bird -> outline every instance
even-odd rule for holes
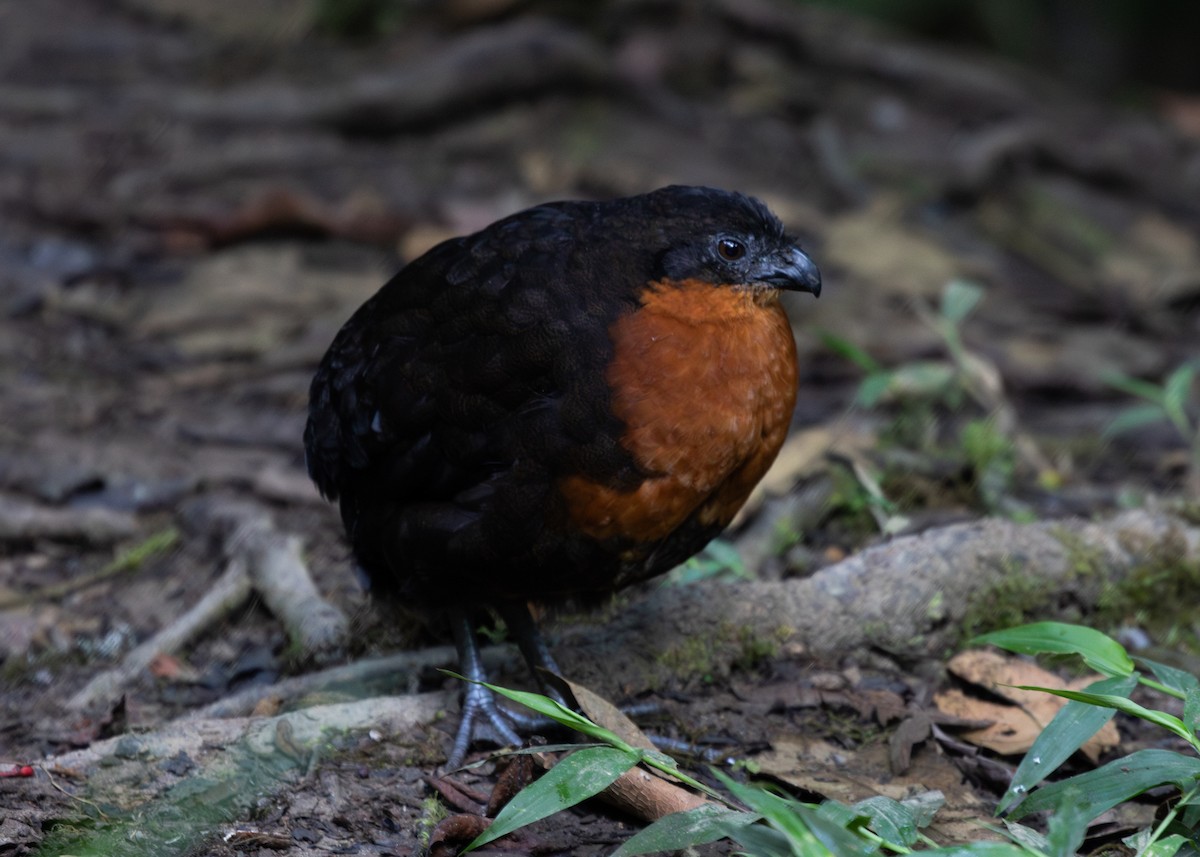
[[[671,185],[635,197],[547,202],[505,217],[477,232],[444,241],[406,265],[348,319],[332,341],[311,382],[304,441],[307,470],[323,496],[337,503],[353,559],[372,593],[438,617],[450,625],[466,685],[460,722],[446,765],[457,768],[475,740],[520,743],[512,718],[487,691],[473,620],[488,608],[502,617],[531,667],[559,671],[530,611],[530,605],[593,607],[624,587],[655,577],[690,558],[727,526],[772,462],[788,434],[797,395],[798,369],[792,326],[779,298],[785,290],[821,294],[820,270],[774,214],[754,196],[707,187]]]

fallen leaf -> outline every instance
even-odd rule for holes
[[[610,701],[585,686],[556,675],[546,675],[548,682],[563,695],[570,707],[575,707],[595,723],[616,734],[630,745],[642,749],[656,751],[655,746],[630,717]]]
[[[980,729],[966,731],[961,734],[963,740],[1005,755],[1019,754],[1028,750],[1044,725],[1030,713],[1018,706],[992,702],[969,696],[956,688],[934,695],[934,703],[940,712],[964,719],[993,721],[991,725]]]
[[[1088,676],[1069,682],[1027,660],[1020,659],[985,650],[968,650],[955,656],[946,664],[951,673],[1013,703],[1009,705],[972,697],[956,689],[935,695],[934,702],[942,712],[963,718],[993,721],[991,726],[961,733],[962,740],[1008,755],[1026,752],[1041,731],[1068,701],[1062,698],[1038,691],[1020,690],[1020,685],[1079,690],[1102,678],[1098,675]],[[1110,721],[1080,749],[1094,762],[1104,750],[1116,746],[1120,740],[1115,724]]]

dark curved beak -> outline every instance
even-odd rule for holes
[[[785,290],[809,292],[819,298],[822,285],[820,272],[814,262],[802,251],[797,247],[792,247],[765,263],[757,277],[757,281]]]

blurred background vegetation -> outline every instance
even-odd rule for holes
[[[1056,76],[1098,95],[1139,103],[1154,89],[1200,91],[1200,2],[1191,0],[928,0],[792,0],[853,12],[916,36],[945,44],[988,50]],[[313,0],[316,28],[329,35],[366,40],[386,35],[402,25],[407,16],[430,3],[422,0]],[[524,3],[487,0],[458,0],[454,5],[471,6],[474,13],[502,15],[518,10]],[[586,15],[598,5],[588,0],[562,0],[563,11]]]
[[[1200,3],[1181,0],[932,0],[808,0],[875,18],[917,35],[944,42],[992,49],[1010,58],[1038,68],[1100,94],[1138,98],[1149,88],[1192,90],[1200,89]]]

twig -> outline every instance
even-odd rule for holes
[[[228,556],[245,555],[251,582],[273,614],[282,622],[292,643],[308,655],[335,652],[344,640],[348,629],[348,620],[339,610],[322,599],[301,556],[301,542],[297,537],[278,532],[270,514],[261,505],[238,499],[218,497],[203,499],[188,511],[188,515],[225,534],[225,551]]]
[[[201,600],[183,615],[127,654],[120,665],[95,677],[68,701],[67,706],[73,710],[85,709],[97,701],[115,696],[124,686],[144,672],[157,655],[176,651],[248,598],[251,587],[244,556],[235,556],[229,562],[220,578]]]
[[[251,591],[256,588],[271,611],[283,622],[293,643],[307,653],[335,651],[345,637],[349,622],[341,612],[321,599],[301,558],[299,538],[278,532],[269,514],[256,504],[224,498],[206,498],[185,511],[184,515],[225,533],[226,569],[217,582],[195,606],[128,654],[119,666],[95,677],[67,703],[75,711],[114,695],[143,672],[158,654],[175,652],[249,597]]]
[[[44,587],[34,591],[0,598],[0,610],[46,601],[54,601],[120,574],[138,568],[149,556],[170,549],[178,540],[178,531],[172,527],[146,539],[140,544],[118,556],[96,572]]]
[[[349,622],[343,613],[323,599],[314,584],[301,555],[301,541],[297,536],[280,533],[267,520],[265,526],[257,526],[246,533],[243,539],[243,549],[247,556],[252,583],[268,608],[285,626],[293,643],[307,653],[329,652],[338,648],[346,638]]]
[[[29,541],[43,539],[70,541],[83,541],[90,544],[106,544],[132,536],[136,531],[136,520],[131,514],[101,508],[65,509],[37,505],[6,496],[0,496],[0,541]]]
[[[251,687],[185,715],[193,719],[240,717],[248,715],[265,699],[274,698],[283,703],[311,694],[340,686],[360,686],[389,677],[395,685],[411,684],[403,677],[414,676],[423,669],[453,666],[456,662],[456,654],[451,646],[438,646],[432,648],[358,661],[316,672],[285,679],[268,686]],[[490,670],[510,669],[518,660],[512,647],[493,647],[482,649],[483,664]]]

